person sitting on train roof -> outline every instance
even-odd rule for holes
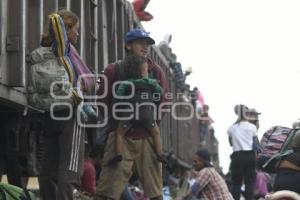
[[[89,146],[86,142],[85,147],[85,158],[84,162],[83,173],[81,177],[81,183],[80,190],[83,191],[87,192],[90,196],[93,196],[96,192],[96,181],[99,176],[101,170],[102,162],[102,158],[104,151],[103,149],[99,148],[95,148],[89,147]]]
[[[146,195],[151,199],[162,200],[162,164],[156,160],[156,154],[153,145],[153,138],[145,128],[141,127],[132,127],[125,135],[123,141],[123,150],[122,154],[123,160],[116,165],[112,167],[108,165],[103,166],[99,181],[97,187],[95,200],[111,198],[112,199],[119,199],[123,190],[131,175],[135,168],[137,172]],[[147,58],[149,78],[155,78],[162,88],[164,94],[168,93],[167,82],[163,71],[160,67],[147,57],[150,52],[150,46],[156,42],[149,36],[149,33],[141,29],[133,29],[128,32],[125,37],[125,44],[126,56],[133,55],[141,56]],[[112,63],[107,66],[104,71],[104,75],[107,79],[106,83],[100,85],[97,95],[103,95],[106,89],[107,94],[105,98],[99,99],[99,101],[105,104],[112,109],[114,100],[112,91],[114,82],[122,80],[120,72],[124,66],[123,61],[115,63]],[[106,163],[115,156],[115,146],[113,144],[116,136],[114,131],[109,133],[105,148],[106,152],[103,158],[103,163]],[[162,98],[162,102],[167,101],[165,94]]]
[[[210,163],[210,153],[205,149],[200,149],[194,154],[193,159],[193,167],[196,172],[196,176],[195,181],[192,185],[187,194],[184,198],[184,200],[195,199],[192,197],[196,197],[198,199],[213,199],[234,200],[231,194],[229,191],[224,179],[220,175]]]

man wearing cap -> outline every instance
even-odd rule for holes
[[[254,187],[256,174],[255,170],[256,164],[256,156],[254,147],[255,142],[257,139],[257,130],[256,126],[250,123],[248,116],[249,108],[246,106],[241,104],[234,107],[234,111],[238,118],[236,122],[232,125],[228,129],[227,133],[229,137],[229,142],[232,147],[233,152],[230,157],[231,159],[231,164],[230,168],[232,181],[231,192],[235,200],[240,200],[242,182],[244,182],[245,186],[245,196],[244,194],[246,200],[252,200],[254,196]]]
[[[195,199],[192,197],[196,197],[198,199],[204,199],[233,200],[233,199],[224,180],[220,175],[210,163],[210,156],[209,152],[205,149],[201,149],[194,154],[193,159],[193,167],[197,174],[196,179],[184,199],[184,200]]]
[[[133,173],[133,168],[138,174],[145,193],[150,199],[162,199],[162,168],[161,163],[156,161],[156,156],[153,144],[153,140],[149,133],[144,128],[132,127],[126,134],[124,138],[123,160],[114,166],[110,166],[106,164],[108,160],[112,159],[115,155],[115,132],[110,132],[106,143],[105,152],[103,159],[103,166],[97,187],[95,199],[119,199],[124,188]],[[150,45],[152,45],[156,42],[149,36],[149,33],[141,29],[133,29],[126,34],[125,39],[125,44],[126,56],[130,55],[134,55],[146,57],[150,51]],[[107,94],[105,98],[101,99],[100,101],[108,106],[108,110],[111,110],[113,102],[112,86],[114,82],[122,80],[122,74],[117,74],[121,72],[116,68],[122,66],[122,62],[118,64],[114,63],[110,64],[105,68],[104,73],[107,79],[107,85],[100,85],[98,94],[104,94],[104,87],[107,91]],[[154,63],[151,59],[147,58],[148,64],[149,78],[153,78],[157,80],[160,85],[163,89],[165,95],[167,92],[167,84],[164,73],[160,67]],[[164,96],[161,101],[165,101]]]
[[[259,128],[259,115],[262,113],[257,112],[256,109],[252,108],[253,109],[249,109],[247,113],[247,115],[249,119],[248,121],[253,124],[257,127],[258,130]]]

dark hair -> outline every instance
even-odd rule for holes
[[[147,62],[147,59],[145,57],[134,55],[129,55],[125,57],[124,64],[124,69],[125,75],[127,79],[134,79],[141,78],[142,65]]]
[[[199,158],[203,159],[204,163],[205,166],[208,167],[213,166],[210,164],[211,158],[210,158],[211,156],[208,150],[206,149],[199,149],[196,153],[196,154]]]
[[[91,148],[89,152],[88,151],[88,156],[91,158],[95,158],[99,157],[102,158],[104,154],[104,146],[99,144],[97,144],[92,147]]]
[[[211,162],[210,161],[210,154],[207,149],[201,149],[197,151],[196,154],[197,156],[201,158],[205,161]]]
[[[74,13],[71,11],[63,9],[58,11],[57,14],[60,15],[64,22],[64,23],[66,30],[68,30],[72,28],[72,27],[76,25],[79,20],[78,16]],[[53,42],[51,37],[50,36],[48,28],[47,31],[42,34],[41,45],[42,46],[51,46],[52,42]]]
[[[242,122],[240,121],[244,121],[247,120],[246,115],[246,114],[249,109],[248,107],[242,104],[238,104],[240,105],[236,105],[234,108],[235,113],[238,117],[237,122],[236,120],[235,124]]]

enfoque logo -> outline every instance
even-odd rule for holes
[[[58,96],[54,94],[54,89],[56,84],[60,84],[64,87],[70,85],[60,82],[54,82],[51,86],[51,95],[60,101],[52,104],[51,106],[50,113],[53,120],[69,120],[76,114],[78,122],[81,126],[91,128],[99,128],[104,127],[108,124],[110,119],[119,120],[139,120],[142,116],[141,110],[146,107],[150,108],[153,112],[153,116],[155,120],[162,120],[164,114],[169,113],[174,120],[190,120],[195,117],[199,119],[201,118],[201,113],[194,110],[196,109],[191,102],[197,98],[191,95],[187,98],[182,98],[187,95],[180,93],[165,93],[163,97],[162,97],[160,93],[152,93],[150,98],[148,93],[139,93],[141,99],[150,99],[154,101],[158,101],[163,98],[164,101],[159,104],[152,102],[133,103],[129,101],[135,96],[135,86],[132,82],[126,81],[117,81],[113,83],[110,93],[109,94],[108,79],[104,74],[92,75],[94,76],[88,75],[80,76],[78,80],[82,80],[83,77],[96,80],[101,80],[96,87],[97,91],[101,87],[101,94],[91,95],[82,94],[82,98],[89,101],[83,102],[78,106],[74,107],[71,103],[63,102],[63,100],[72,96],[71,92],[66,96]],[[101,116],[97,121],[88,123],[82,118],[83,106],[92,106],[96,113]],[[116,92],[120,84],[126,84],[129,88],[130,94],[120,96]],[[67,115],[62,117],[54,115],[57,107],[65,107]],[[111,92],[112,98],[114,103],[110,105],[100,102],[110,94]],[[81,87],[80,82],[78,81],[76,86],[77,90]],[[179,99],[186,99],[184,100],[176,101]]]

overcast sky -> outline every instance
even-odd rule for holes
[[[203,94],[206,103],[210,105],[210,114],[215,121],[214,126],[219,143],[221,165],[226,173],[228,171],[229,159],[231,152],[226,132],[235,119],[233,108],[235,104],[243,103],[262,112],[261,119],[261,127],[258,133],[260,137],[269,127],[276,125],[291,126],[292,122],[300,117],[300,2],[299,0],[253,0],[249,1],[239,0],[211,0],[207,1],[199,0],[151,0],[146,10],[153,14],[155,18],[151,21],[142,23],[145,28],[159,44],[165,34],[171,33],[173,37],[171,47],[184,68],[193,67],[193,73],[189,76],[187,81],[192,87],[197,86]]]

